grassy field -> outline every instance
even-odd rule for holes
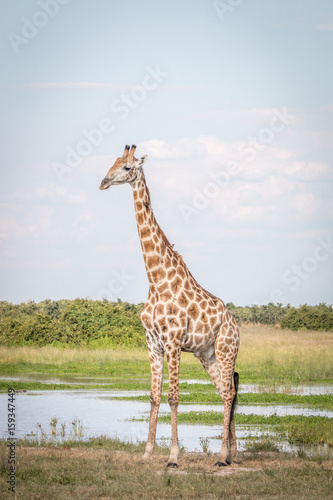
[[[333,383],[333,332],[318,332],[282,330],[276,327],[254,326],[242,326],[241,331],[241,345],[236,367],[240,375],[241,383],[255,383],[269,385],[286,384]],[[0,347],[0,372],[1,376],[12,375],[45,374],[62,376],[79,375],[111,378],[115,381],[124,382],[133,380],[150,382],[150,368],[147,351],[142,349],[129,350],[119,349],[103,349],[95,350],[83,348],[73,349],[62,349],[51,347]],[[183,352],[180,373],[181,379],[209,379],[199,361],[190,354]],[[165,365],[165,376],[168,370]]]
[[[119,498],[137,499],[266,498],[286,498],[332,499],[333,465],[328,456],[311,460],[303,454],[294,455],[278,452],[278,439],[305,445],[323,444],[333,447],[332,420],[324,417],[243,415],[236,412],[236,425],[269,426],[273,434],[249,441],[247,451],[241,453],[232,466],[221,470],[212,468],[217,458],[207,453],[181,453],[180,469],[171,471],[165,469],[169,447],[158,448],[156,456],[147,465],[140,462],[144,444],[128,444],[102,437],[88,440],[65,440],[61,443],[43,441],[43,445],[33,438],[17,442],[17,497],[25,500]],[[267,404],[292,405],[329,410],[333,410],[333,395],[304,396],[292,393],[292,387],[318,383],[333,384],[333,332],[296,332],[272,327],[244,326],[241,330],[241,347],[236,367],[242,385],[254,383],[259,387],[259,393],[239,393],[239,404]],[[131,398],[149,401],[150,379],[150,367],[146,349],[125,350],[41,347],[0,347],[0,390],[5,391],[11,386],[18,390],[93,390],[129,390],[148,391],[146,395]],[[198,360],[189,354],[182,354],[180,391],[182,403],[209,404],[222,405],[213,384],[188,384],[187,379],[209,379]],[[222,412],[221,411],[179,413],[179,422],[190,424],[221,424],[223,416]],[[4,440],[0,442],[0,498],[7,498],[8,449]],[[63,383],[43,382],[43,375],[61,379]],[[161,415],[158,422],[170,422],[170,415]],[[165,382],[163,389],[165,402],[168,386]],[[86,383],[83,377],[91,377],[93,384]],[[28,380],[10,381],[10,376]],[[80,384],[71,385],[74,376]]]
[[[232,465],[227,468],[217,469],[212,467],[218,456],[205,453],[183,453],[181,457],[180,468],[176,470],[166,470],[167,450],[159,448],[153,458],[146,464],[141,463],[143,445],[128,445],[115,441],[103,439],[95,440],[85,443],[66,443],[62,446],[53,446],[34,447],[20,442],[17,448],[16,494],[18,498],[29,500],[87,499],[91,500],[99,498],[108,499],[204,499],[219,498],[224,499],[281,498],[298,499],[302,498],[315,499],[333,499],[332,486],[333,465],[332,460],[312,459],[272,452],[249,451],[240,454]],[[12,498],[8,494],[6,480],[6,463],[8,452],[5,442],[0,444],[0,498]]]

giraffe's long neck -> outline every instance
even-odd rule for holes
[[[152,211],[149,191],[145,179],[143,171],[141,170],[132,185],[136,215],[137,224],[144,260],[149,281],[151,285],[155,285],[165,279],[167,270],[172,264],[172,260],[176,258],[177,254],[173,250],[169,242],[158,224]]]

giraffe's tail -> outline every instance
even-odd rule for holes
[[[239,378],[239,374],[236,372],[234,372],[234,378],[235,394],[232,405],[231,410],[230,418],[230,422],[233,420],[234,416],[235,408],[236,408],[238,392]]]

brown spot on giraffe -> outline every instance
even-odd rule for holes
[[[195,295],[194,292],[193,292],[189,290],[185,290],[185,292],[187,296],[191,301],[193,300]]]
[[[179,309],[175,303],[170,302],[166,307],[166,315],[169,316],[176,316],[179,311]]]
[[[153,281],[157,283],[161,280],[162,280],[166,277],[166,273],[164,269],[161,267],[156,268],[158,269],[153,269],[151,272],[151,276]]]
[[[141,239],[143,239],[147,238],[151,236],[151,231],[149,227],[143,227],[140,232]]]
[[[177,272],[179,276],[182,280],[184,280],[186,275],[184,270],[183,266],[178,266],[177,268]]]
[[[160,260],[158,256],[156,255],[152,255],[154,256],[148,256],[147,259],[147,267],[151,269],[159,265],[160,264]]]
[[[178,322],[177,318],[171,317],[172,318],[168,318],[168,321],[171,328],[178,328],[180,325],[179,320]]]
[[[173,294],[177,294],[181,289],[182,285],[182,281],[180,277],[178,276],[176,276],[174,280],[171,283],[171,291]]]
[[[190,317],[194,320],[196,320],[198,317],[200,312],[197,304],[192,302],[188,308],[188,313]]]
[[[164,302],[168,302],[167,301],[171,300],[172,296],[171,292],[168,290],[164,292],[160,295],[160,299]]]
[[[144,251],[148,253],[153,251],[155,248],[155,246],[152,240],[145,240],[143,241],[142,242],[142,246]]]
[[[189,301],[187,297],[184,292],[181,292],[178,299],[179,304],[182,308],[186,308],[189,303]]]
[[[174,276],[175,276],[177,272],[176,269],[173,268],[169,270],[167,276],[168,280],[171,281]],[[170,267],[171,266],[171,262],[169,258],[169,265],[166,267]]]
[[[169,283],[167,282],[165,282],[160,285],[158,285],[158,291],[159,293],[163,293],[165,291],[169,289]]]
[[[171,261],[170,257],[167,255],[165,259],[165,268],[168,269],[170,268],[172,264]],[[169,271],[169,272],[173,271],[175,274],[176,270],[175,269],[171,269],[171,271]]]
[[[156,306],[156,307],[155,311],[158,316],[161,316],[165,314],[165,308],[164,304],[160,303]]]

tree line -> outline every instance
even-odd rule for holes
[[[279,325],[283,328],[294,330],[308,330],[333,331],[333,306],[322,303],[316,306],[312,306],[305,304],[298,307],[293,307],[289,305],[285,306],[278,304],[270,303],[266,305],[255,305],[243,307],[238,307],[231,303],[228,303],[227,306],[239,324],[252,324],[275,325]]]
[[[32,345],[41,346],[46,345],[104,347],[145,347],[145,334],[141,323],[140,316],[143,304],[132,304],[120,301],[114,302],[83,299],[52,301],[48,299],[37,303],[31,301],[19,304],[12,304],[6,301],[0,302],[0,345]],[[333,331],[333,306],[322,303],[315,306],[303,305],[296,308],[279,304],[257,305],[241,307],[228,302],[227,307],[234,316],[239,324],[277,325],[294,330],[314,330]]]

